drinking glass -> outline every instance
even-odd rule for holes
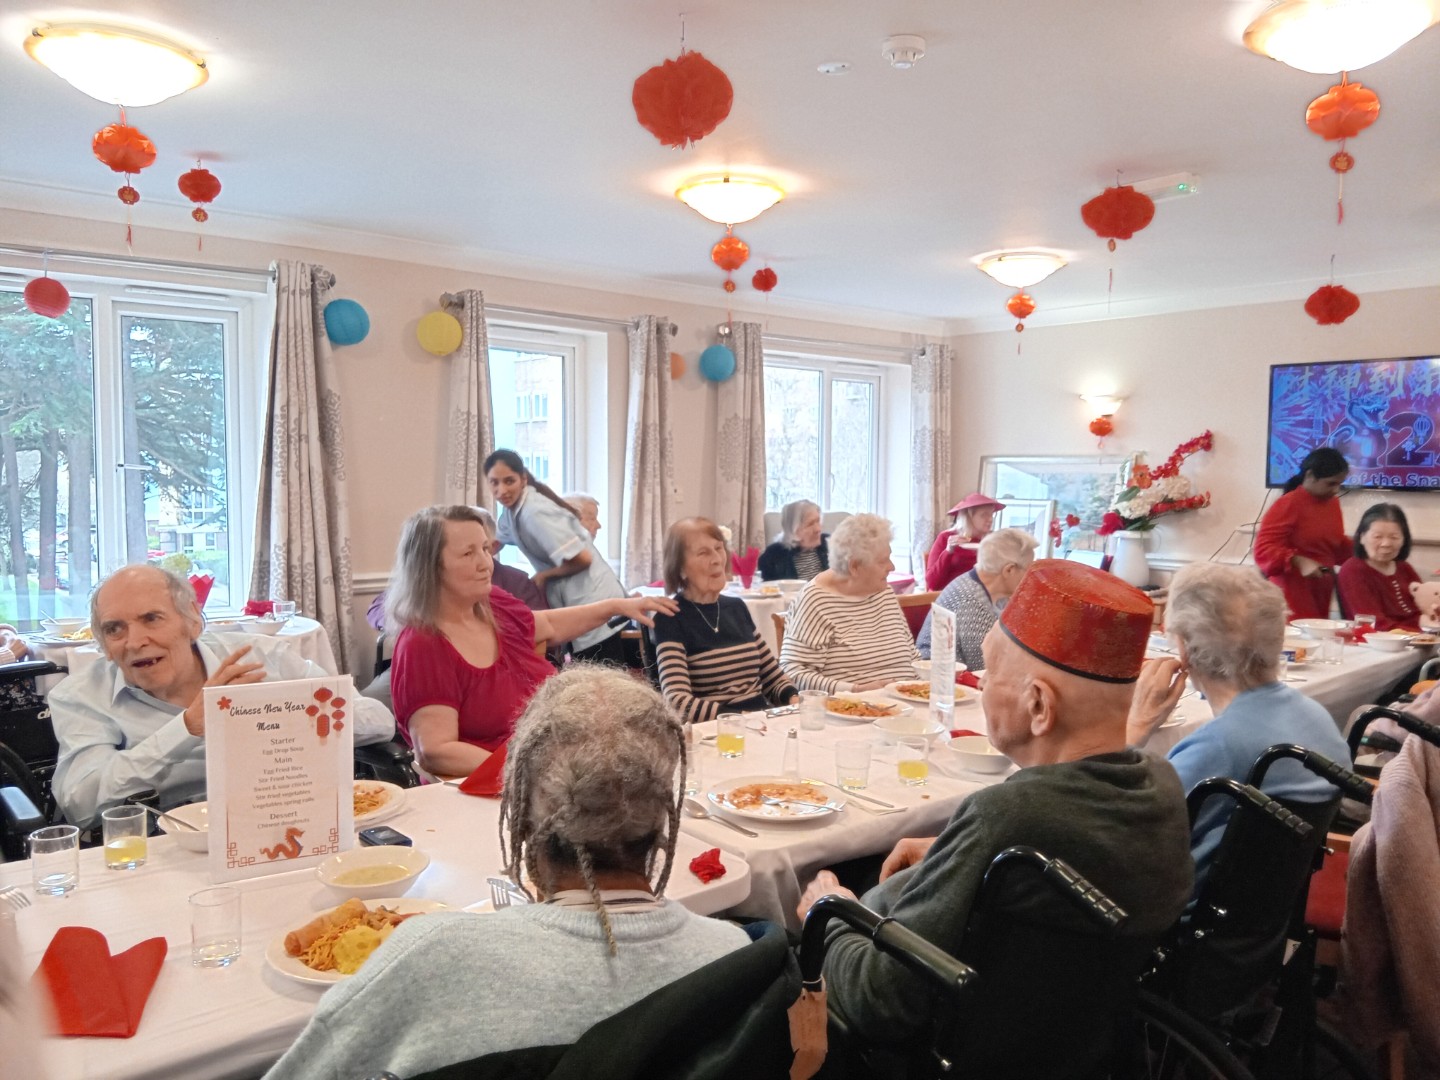
[[[835,744],[835,752],[838,786],[847,791],[857,791],[865,788],[868,784],[872,748],[869,740],[841,740]]]
[[[800,727],[805,730],[823,730],[825,726],[825,703],[828,696],[825,692],[808,690],[800,692],[799,701]]]
[[[102,814],[102,830],[106,868],[112,870],[132,870],[144,865],[147,857],[147,842],[148,820],[146,809],[142,806],[126,805],[105,810]]]
[[[241,952],[241,893],[236,887],[220,886],[200,890],[189,897],[192,933],[191,961],[195,967],[225,967],[238,958]]]
[[[279,621],[287,621],[297,614],[297,603],[293,601],[281,600],[273,600],[272,605],[272,618]]]
[[[1329,636],[1320,639],[1316,650],[1318,661],[1323,664],[1338,665],[1343,662],[1343,640],[1338,636]]]
[[[721,757],[731,759],[743,757],[745,744],[745,726],[743,714],[728,713],[719,715],[717,723],[717,735],[716,746]]]
[[[702,746],[699,733],[695,725],[686,725],[686,751],[684,785],[685,795],[697,795],[702,789],[703,785],[700,755]]]
[[[1377,619],[1376,615],[1357,614],[1352,618],[1355,624],[1356,630],[1362,633],[1367,633],[1375,630]]]
[[[79,829],[68,824],[41,828],[29,834],[29,847],[32,864],[32,884],[37,894],[63,896],[77,888],[79,876],[78,856],[79,848]]]
[[[928,783],[930,741],[922,736],[899,736],[897,740],[897,770],[900,781],[908,786],[922,786]]]

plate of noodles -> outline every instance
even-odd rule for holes
[[[706,794],[710,803],[719,810],[736,817],[769,823],[795,823],[827,818],[844,809],[846,803],[831,799],[827,793],[813,784],[772,776],[753,776],[732,779],[712,787]],[[767,798],[779,802],[766,802]]]
[[[863,695],[850,693],[830,695],[825,702],[826,715],[843,721],[868,723],[883,717],[908,714],[912,709],[880,694]]]
[[[404,789],[392,783],[375,780],[356,780],[353,785],[354,805],[354,823],[357,828],[367,827],[394,816],[403,808],[405,796]]]
[[[445,903],[423,899],[387,898],[368,902],[352,899],[272,939],[265,951],[266,962],[280,974],[297,981],[318,985],[327,985],[342,981],[355,973],[398,925],[410,917],[451,909]]]

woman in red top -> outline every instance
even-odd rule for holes
[[[1260,523],[1254,546],[1255,561],[1267,578],[1283,590],[1292,618],[1328,618],[1334,583],[1334,568],[1351,555],[1352,542],[1345,533],[1338,495],[1350,468],[1340,452],[1328,446],[1312,450],[1301,463],[1300,471],[1286,483],[1282,497],[1266,512]]]
[[[1375,615],[1377,631],[1403,629],[1418,631],[1422,615],[1409,587],[1421,579],[1407,560],[1411,545],[1411,536],[1404,510],[1393,504],[1379,503],[1366,510],[1355,533],[1354,557],[1344,563],[1337,576],[1341,606],[1347,616]]]
[[[979,541],[992,530],[995,512],[1004,508],[1004,504],[977,492],[966,497],[949,511],[953,528],[940,532],[925,560],[925,575],[927,588],[932,591],[942,591],[949,583],[975,566]]]
[[[493,584],[490,539],[478,514],[469,506],[434,506],[414,514],[403,527],[386,612],[386,626],[401,628],[393,656],[392,691],[398,726],[424,769],[436,775],[466,776],[509,738],[516,720],[538,685],[555,670],[536,650],[537,642],[570,640],[618,615],[653,626],[647,612],[675,613],[677,605],[667,598],[620,598],[555,610],[534,612]]]

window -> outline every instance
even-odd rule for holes
[[[880,458],[883,371],[855,364],[767,354],[765,361],[767,505],[772,510],[799,499],[808,499],[831,511],[873,512],[878,509],[877,486]]]
[[[43,616],[86,615],[90,590],[99,577],[126,563],[151,560],[216,578],[208,608],[221,610],[239,603],[246,591],[250,562],[248,539],[253,512],[258,409],[264,365],[239,360],[251,346],[257,296],[141,287],[66,276],[73,297],[70,311],[54,321],[28,312],[17,288],[0,288],[0,572],[0,620],[28,624]]]

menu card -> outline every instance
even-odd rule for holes
[[[954,707],[956,656],[956,613],[936,603],[931,606],[931,677],[930,699],[931,716],[944,724],[950,730]]]
[[[298,869],[353,846],[353,680],[341,676],[205,688],[205,709],[210,871],[214,881],[231,880]]]

